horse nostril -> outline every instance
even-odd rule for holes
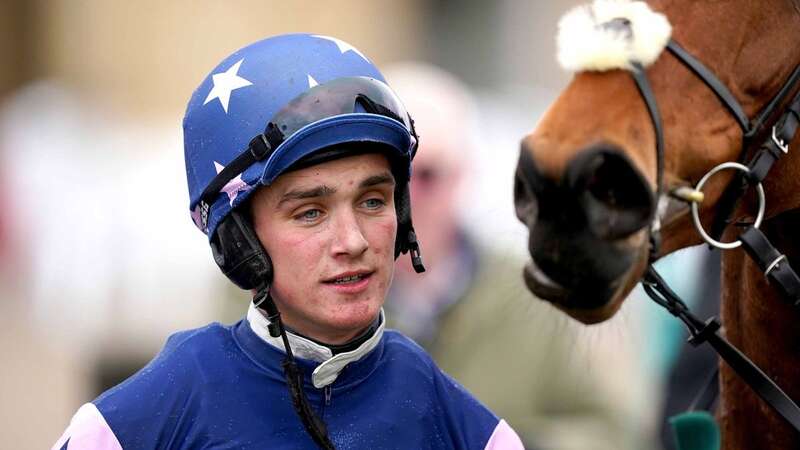
[[[522,148],[515,176],[514,183],[514,195],[515,213],[519,220],[527,225],[530,221],[534,219],[536,214],[536,194],[535,190],[540,181],[540,176],[532,159],[526,150]]]
[[[654,212],[655,206],[652,192],[647,182],[621,150],[613,146],[602,146],[582,152],[568,166],[565,180],[577,197],[591,230],[596,236],[607,239],[617,239],[626,237],[648,225]]]

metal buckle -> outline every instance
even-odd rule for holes
[[[725,250],[738,248],[741,244],[741,240],[738,239],[732,242],[721,242],[714,239],[705,231],[700,221],[698,203],[692,202],[690,205],[693,222],[698,232],[707,244]],[[701,191],[705,183],[716,173],[726,169],[733,169],[748,173],[751,171],[747,166],[736,162],[725,162],[713,168],[700,179],[695,188],[696,191]],[[758,211],[753,228],[759,228],[764,218],[765,206],[765,193],[762,185],[760,182],[756,184],[756,189],[758,197]]]
[[[772,129],[772,140],[775,144],[784,154],[788,154],[789,148],[788,144],[785,143],[782,139],[778,138],[776,133],[777,129],[777,126],[773,126]]]
[[[248,146],[248,149],[251,154],[257,161],[261,161],[265,157],[271,153],[272,147],[266,135],[262,133],[252,139],[251,140]]]

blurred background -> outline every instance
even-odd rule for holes
[[[453,73],[471,90],[477,116],[468,131],[476,138],[463,192],[453,206],[473,240],[511,258],[523,258],[527,235],[513,215],[512,182],[520,138],[534,127],[538,118],[570,77],[555,65],[555,34],[558,17],[578,1],[477,0],[207,1],[2,0],[0,4],[0,295],[0,436],[14,449],[50,448],[79,406],[139,369],[159,350],[169,333],[214,321],[233,322],[245,314],[248,296],[233,289],[214,265],[204,236],[193,225],[189,217],[181,133],[182,111],[194,88],[220,60],[238,48],[266,36],[288,32],[310,32],[338,37],[357,47],[381,67],[404,61],[425,61]],[[533,316],[544,310],[555,331],[570,336],[564,350],[570,369],[600,386],[587,395],[603,396],[616,412],[614,433],[623,433],[627,448],[656,448],[666,381],[680,345],[681,329],[662,324],[670,320],[636,294],[611,322],[584,328],[543,304],[521,312]],[[571,425],[551,426],[550,433],[573,434]],[[577,444],[539,444],[543,448],[591,448]],[[694,288],[692,275],[680,279],[686,290]],[[686,260],[702,263],[703,257],[689,256]]]

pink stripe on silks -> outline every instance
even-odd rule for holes
[[[489,440],[484,450],[524,450],[524,447],[520,439],[516,433],[504,420],[500,420]]]
[[[51,450],[60,450],[68,440],[67,450],[71,449],[90,450],[122,450],[120,443],[95,405],[91,403],[86,403],[76,412],[67,428],[61,437],[52,448]]]

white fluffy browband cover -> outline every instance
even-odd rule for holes
[[[671,25],[665,16],[652,10],[647,4],[641,1],[613,0],[596,0],[591,4],[579,6],[571,10],[560,20],[557,40],[558,62],[565,69],[571,71],[604,71],[614,69],[623,69],[632,70],[632,63],[637,62],[646,67],[655,61],[668,43],[671,33]]]

